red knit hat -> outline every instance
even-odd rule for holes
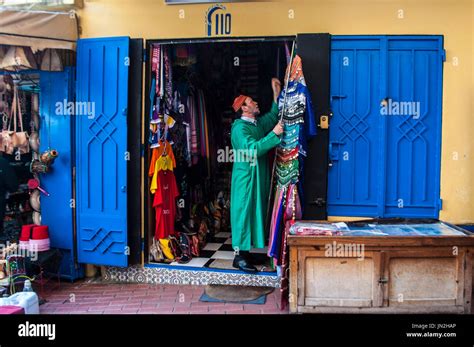
[[[241,95],[237,97],[236,97],[232,106],[235,112],[237,112],[245,102],[245,100],[249,97],[245,95]]]

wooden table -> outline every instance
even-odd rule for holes
[[[465,235],[455,236],[314,236],[289,235],[288,240],[290,251],[290,312],[297,313],[470,313],[472,289],[472,253],[474,249],[474,236],[470,232],[457,228]],[[363,247],[363,257],[355,251]],[[333,249],[347,250],[338,254]]]

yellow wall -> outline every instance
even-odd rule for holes
[[[327,32],[334,34],[444,34],[447,60],[444,66],[442,155],[441,180],[441,196],[443,203],[440,219],[456,223],[474,222],[474,164],[473,157],[474,111],[474,0],[380,0],[376,1],[360,0],[285,0],[279,1],[255,1],[247,3],[224,4],[232,14],[232,36],[290,35],[306,32]],[[79,13],[82,37],[127,36],[146,39],[205,37],[205,14],[210,4],[186,5],[164,5],[164,0],[85,0],[85,6]],[[289,10],[294,11],[294,19],[289,18]],[[180,10],[184,10],[184,19],[179,18]],[[398,17],[403,9],[403,19]],[[452,64],[457,57],[458,65]]]

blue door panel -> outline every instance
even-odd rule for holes
[[[127,266],[127,162],[126,158],[127,144],[127,116],[129,37],[84,39],[78,41],[77,76],[77,102],[84,106],[82,114],[76,116],[77,132],[77,161],[76,165],[77,189],[78,256],[79,262],[102,265]]]
[[[402,40],[389,40],[388,63],[388,96],[394,104],[399,106],[399,113],[387,117],[387,175],[385,211],[387,216],[430,217],[437,218],[439,210],[439,140],[441,136],[441,118],[439,86],[442,80],[441,71],[442,62],[439,50],[439,41],[433,40]]]
[[[375,214],[377,209],[377,172],[379,144],[379,130],[377,100],[379,100],[380,66],[380,45],[378,40],[373,40],[348,41],[344,40],[338,41],[332,48],[331,65],[331,93],[333,117],[331,123],[329,152],[331,165],[329,170],[328,203],[328,215],[342,214],[355,215]]]
[[[83,267],[75,262],[75,252],[73,232],[73,212],[72,195],[73,180],[72,176],[73,170],[73,118],[64,111],[64,107],[60,107],[74,100],[74,68],[66,67],[63,72],[40,71],[40,153],[52,148],[58,151],[59,155],[47,173],[40,175],[41,186],[51,195],[41,195],[41,214],[42,224],[48,226],[51,246],[60,250],[63,256],[59,270],[61,277],[72,280],[83,277]]]
[[[441,130],[442,52],[443,47],[442,36],[333,36],[331,70],[331,104],[333,115],[331,120],[329,153],[330,161],[328,184],[328,214],[335,216],[400,217],[438,217],[440,205],[439,197]]]
[[[66,68],[64,72],[40,72],[40,153],[52,148],[58,151],[59,155],[47,174],[41,174],[41,185],[51,196],[41,195],[41,208],[42,224],[49,226],[51,247],[73,250],[73,211],[71,203],[72,197],[72,143],[71,134],[72,130],[71,117],[64,112],[57,112],[58,103],[62,105],[73,100],[72,90],[73,70]]]

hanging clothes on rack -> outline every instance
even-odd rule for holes
[[[165,81],[164,88],[165,92],[164,97],[165,103],[165,107],[164,114],[168,114],[172,111],[173,107],[173,83],[172,68],[170,58],[170,48],[164,48],[164,54],[163,61],[164,59]]]
[[[168,170],[172,171],[176,166],[176,162],[172,148],[170,142],[166,141],[159,141],[159,147],[153,149],[152,156],[149,168],[149,176],[152,177],[150,188],[151,193],[153,194],[156,192],[158,185],[158,175],[159,171]]]
[[[286,75],[289,76],[287,88],[281,92],[278,101],[279,108],[284,130],[279,147],[277,148],[276,157],[275,176],[277,185],[270,226],[270,231],[268,255],[274,259],[276,265],[281,265],[282,255],[285,235],[282,231],[284,224],[301,218],[302,214],[299,191],[300,178],[306,154],[307,139],[316,135],[316,126],[310,94],[304,79],[301,58],[296,54],[290,67],[288,64]]]
[[[155,233],[155,239],[165,238],[175,233],[174,227],[174,223],[177,211],[176,202],[179,192],[173,171],[176,166],[176,162],[171,145],[167,140],[160,140],[158,147],[153,149],[148,175],[152,177],[150,188],[151,193],[154,194],[153,205],[155,209],[155,218],[156,222]]]
[[[152,85],[155,87],[150,89],[154,89],[154,93],[152,94],[160,95],[160,85],[161,79],[160,75],[161,69],[161,45],[154,45],[152,51],[152,70],[155,75]]]
[[[157,186],[153,202],[153,206],[155,209],[156,214],[155,219],[156,217],[155,239],[159,240],[175,234],[175,228],[174,224],[177,211],[176,204],[176,199],[179,195],[179,191],[177,186],[175,177],[173,171],[169,170],[159,170],[157,176]]]

